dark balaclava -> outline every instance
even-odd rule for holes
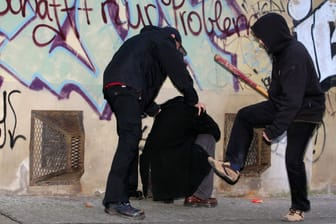
[[[270,13],[263,16],[257,20],[251,28],[256,37],[262,40],[266,47],[269,53],[275,53],[281,50],[292,38],[290,31],[286,22],[284,18],[280,15],[276,13]]]

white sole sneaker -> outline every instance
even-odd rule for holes
[[[299,210],[291,209],[290,209],[288,213],[288,214],[285,215],[282,219],[282,221],[287,222],[299,222],[304,221],[304,212]]]

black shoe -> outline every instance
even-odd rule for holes
[[[218,204],[217,200],[216,198],[212,198],[202,199],[196,196],[192,195],[193,196],[186,197],[184,201],[184,206],[191,207],[205,207],[212,208],[217,206]]]
[[[174,203],[174,199],[166,199],[162,201],[164,202],[162,203],[169,204],[173,204]]]
[[[124,217],[131,218],[139,220],[141,220],[145,218],[145,214],[143,210],[132,207],[130,203],[126,203],[120,202],[122,203],[112,203],[108,204],[105,208],[105,212],[111,215],[118,215]]]
[[[129,195],[130,199],[140,200],[144,199],[143,193],[140,191],[132,191],[134,192],[130,192]]]

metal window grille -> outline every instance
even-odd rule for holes
[[[78,182],[84,171],[84,140],[83,116],[82,111],[43,111],[33,110],[31,114],[31,128],[30,151],[30,185],[49,185],[72,184]]]
[[[270,145],[266,143],[263,139],[262,134],[262,129],[258,129],[254,129],[254,134],[253,139],[250,146],[243,170],[242,169],[242,174],[247,175],[259,175],[267,169],[271,164],[271,150]],[[224,129],[224,151],[223,155],[225,156],[227,146],[231,133],[231,131],[236,114],[232,113],[226,113],[224,120],[225,124]]]

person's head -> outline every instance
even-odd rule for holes
[[[161,30],[161,28],[157,26],[151,25],[145,25],[140,31],[140,33],[150,32],[153,31],[157,31]]]
[[[261,17],[253,24],[251,28],[253,33],[257,38],[261,40],[260,44],[261,44],[266,48],[269,53],[273,53],[282,48],[284,44],[288,41],[292,39],[290,31],[285,19],[280,15],[276,13],[270,13]]]
[[[182,38],[178,30],[172,27],[168,26],[162,28],[163,31],[168,34],[174,39],[176,44],[176,48],[185,56],[187,55],[187,53],[182,44]]]

